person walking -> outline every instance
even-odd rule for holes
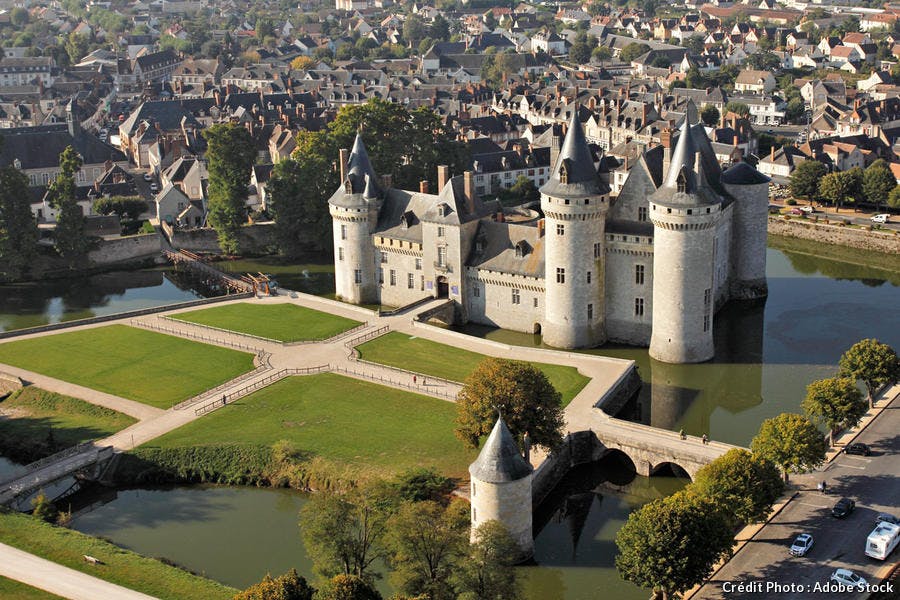
[[[702,437],[702,443],[705,445],[707,445],[709,440],[707,434],[703,434]]]
[[[417,382],[417,376],[415,375],[413,375],[413,382],[415,386]]]
[[[222,399],[222,406],[225,406],[226,404],[226,395],[223,394]]]

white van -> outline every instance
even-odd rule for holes
[[[866,541],[865,555],[881,560],[885,560],[900,542],[900,525],[885,522],[881,522],[869,535]]]
[[[888,223],[890,218],[890,214],[877,214],[871,217],[871,221],[874,223],[878,223],[883,224]]]

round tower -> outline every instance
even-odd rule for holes
[[[730,284],[730,297],[736,299],[755,299],[767,296],[766,263],[768,206],[768,187],[770,179],[745,162],[740,162],[723,173],[721,179],[723,187],[734,199],[732,236]]]
[[[593,347],[606,341],[605,320],[605,267],[604,244],[605,224],[610,188],[599,179],[576,109],[573,113],[563,143],[548,180],[541,188],[541,206],[545,219],[544,257],[545,261],[545,313],[541,332],[546,343],[557,348]]]
[[[383,196],[361,137],[358,133],[348,159],[347,150],[341,150],[340,163],[342,185],[329,200],[329,208],[333,223],[336,295],[346,301],[359,304],[379,302],[379,291],[372,234],[377,224]]]
[[[654,227],[652,330],[649,353],[651,357],[662,362],[677,363],[703,362],[714,357],[713,320],[715,285],[714,279],[716,225],[721,215],[722,199],[707,179],[707,172],[718,177],[716,157],[704,157],[695,133],[686,117],[664,182],[649,199],[650,206],[649,215]]]
[[[478,527],[485,522],[495,519],[503,525],[521,550],[520,560],[525,561],[533,555],[534,548],[532,526],[532,486],[533,468],[523,457],[510,431],[501,417],[497,421],[474,463],[470,465],[471,532],[470,539],[474,543]]]

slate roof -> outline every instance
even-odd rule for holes
[[[473,479],[489,483],[505,483],[519,480],[530,475],[533,470],[530,464],[523,458],[511,433],[502,418],[498,418],[497,422],[474,463],[468,469]]]
[[[730,168],[723,173],[720,180],[723,183],[734,185],[752,185],[769,182],[770,178],[766,176],[750,165],[745,162],[740,162]]]
[[[32,127],[3,129],[3,144],[0,148],[0,165],[10,165],[18,158],[22,169],[42,169],[58,167],[60,155],[70,144],[81,156],[84,164],[99,164],[108,161],[119,162],[127,160],[120,151],[90,134],[79,130],[73,138],[65,123]]]
[[[536,226],[531,225],[484,220],[479,223],[479,227],[467,265],[484,270],[543,279],[545,275],[545,266],[544,237],[540,235]],[[517,255],[517,245],[522,246],[523,250]]]
[[[581,122],[578,117],[578,111],[572,111],[567,132],[556,163],[552,168],[551,176],[541,189],[541,193],[555,197],[567,197],[602,194],[600,183]],[[567,171],[567,182],[563,183],[559,175],[564,165]]]

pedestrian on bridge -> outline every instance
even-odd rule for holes
[[[226,404],[226,395],[223,394],[222,401],[222,406],[225,406]]]
[[[709,441],[707,434],[703,434],[702,437],[702,442],[705,446],[706,445],[710,442]]]

